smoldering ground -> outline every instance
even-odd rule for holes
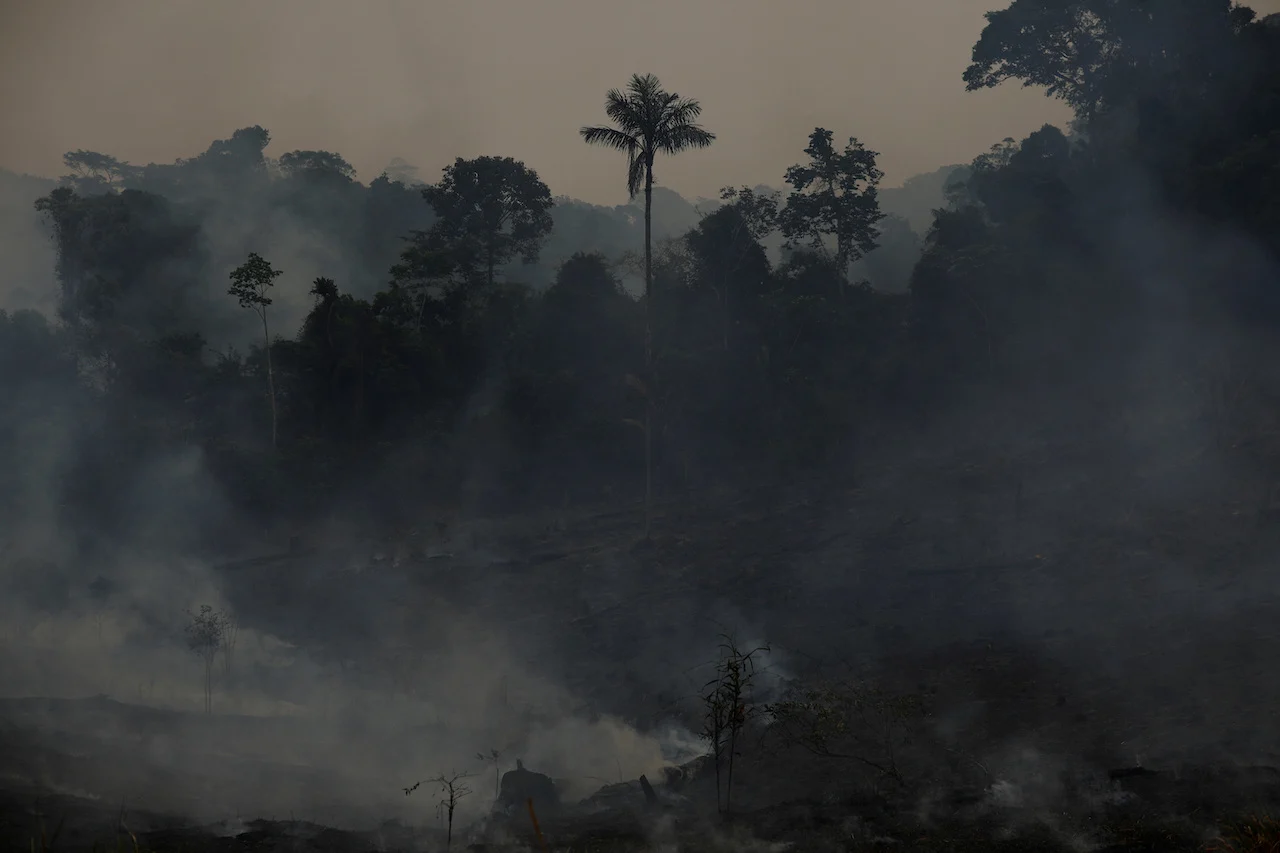
[[[116,536],[81,536],[58,512],[62,468],[95,435],[94,422],[68,421],[30,433],[25,466],[2,574],[4,638],[0,659],[6,718],[18,729],[8,771],[20,780],[209,820],[252,814],[324,816],[326,822],[367,823],[391,816],[421,819],[435,804],[403,796],[401,787],[452,770],[477,773],[476,796],[461,806],[460,820],[488,810],[487,764],[476,756],[499,750],[498,769],[509,769],[518,757],[564,781],[567,796],[582,796],[608,781],[655,775],[665,764],[687,758],[692,736],[678,726],[645,734],[617,715],[584,710],[584,702],[554,681],[555,668],[543,664],[543,637],[504,615],[530,609],[491,580],[479,589],[441,577],[422,587],[423,562],[397,568],[381,557],[398,546],[349,537],[341,525],[307,537],[307,551],[264,566],[246,559],[287,550],[287,536],[265,535],[233,512],[195,447],[160,451],[135,461],[129,488],[116,499]],[[212,716],[202,716],[204,663],[190,646],[186,628],[205,605],[231,617],[235,643],[213,649]],[[504,557],[504,546],[482,542],[474,549],[459,543],[447,573],[492,572]],[[234,531],[236,545],[210,548],[208,531]]]
[[[474,773],[477,796],[461,808],[460,818],[488,810],[487,767],[477,756],[498,749],[501,769],[509,769],[517,756],[564,781],[567,796],[584,796],[602,783],[655,774],[675,756],[664,756],[664,739],[608,714],[585,715],[575,697],[539,675],[527,634],[514,650],[502,627],[486,626],[453,609],[407,606],[405,591],[374,583],[383,597],[369,621],[383,623],[378,637],[344,637],[346,627],[360,629],[350,596],[339,613],[301,595],[293,604],[316,624],[284,626],[295,642],[285,641],[241,615],[231,664],[220,649],[214,662],[212,716],[202,716],[203,664],[185,644],[186,609],[228,607],[207,567],[167,560],[160,564],[137,557],[106,601],[74,593],[63,612],[22,616],[29,603],[11,595],[3,657],[6,718],[32,736],[30,753],[15,753],[14,773],[64,789],[73,786],[109,799],[122,797],[145,808],[212,820],[241,814],[323,816],[326,823],[369,823],[395,816],[417,820],[430,813],[433,804],[407,800],[399,790],[415,781],[455,770]],[[83,772],[67,777],[57,765],[38,767],[36,745],[83,758]],[[75,699],[98,694],[95,703],[14,699],[23,696]],[[416,620],[430,620],[431,641],[424,643]],[[322,647],[307,649],[317,631],[325,634]]]
[[[4,683],[15,696],[109,696],[119,703],[177,711],[177,716],[152,715],[104,702],[98,710],[74,711],[52,704],[10,704],[12,718],[44,728],[56,744],[138,773],[129,779],[98,775],[103,792],[212,819],[253,812],[366,822],[395,814],[421,821],[431,806],[399,794],[401,784],[463,767],[477,774],[464,816],[485,808],[491,768],[475,757],[493,748],[568,781],[576,794],[676,761],[663,745],[695,743],[696,695],[722,629],[771,640],[786,657],[783,672],[800,680],[840,668],[906,692],[928,687],[936,701],[928,734],[988,770],[995,797],[1048,806],[1060,787],[1060,770],[1082,775],[1132,763],[1166,767],[1184,760],[1270,761],[1265,719],[1275,686],[1251,667],[1268,658],[1265,603],[1274,593],[1264,554],[1241,552],[1230,580],[1213,573],[1217,545],[1178,557],[1152,552],[1150,538],[1189,503],[1204,502],[1231,467],[1210,453],[1182,466],[1185,448],[1205,438],[1157,431],[1164,412],[1201,397],[1175,383],[1167,398],[1145,383],[1129,427],[1108,432],[1113,453],[1082,460],[1072,448],[1082,421],[1051,394],[1032,432],[1007,440],[989,425],[995,405],[955,411],[934,433],[910,435],[912,446],[936,448],[926,459],[886,440],[883,466],[863,465],[859,492],[795,508],[767,499],[763,518],[728,528],[679,559],[693,571],[680,577],[656,576],[630,553],[585,558],[573,576],[541,575],[504,547],[431,544],[425,554],[474,551],[474,561],[416,563],[414,572],[440,572],[429,595],[390,564],[394,548],[336,535],[328,553],[302,554],[269,566],[215,569],[208,558],[180,559],[166,544],[182,540],[180,527],[218,518],[225,504],[193,456],[164,457],[140,469],[131,503],[138,543],[110,556],[117,589],[103,602],[88,587],[104,567],[64,549],[54,567],[73,566],[62,597],[32,590],[11,593]],[[206,603],[235,613],[242,625],[232,676],[216,675],[213,719],[200,719],[201,665],[184,645],[185,611]],[[1012,480],[997,498],[972,494],[956,456],[981,462],[1016,456],[1029,481],[1018,510]],[[749,755],[742,768],[743,805],[762,801],[749,792],[807,791],[808,784],[754,777]],[[1117,458],[1151,473],[1116,495]],[[850,768],[827,763],[810,773],[818,793]],[[671,733],[653,725],[677,698],[687,700]],[[1018,528],[1016,541],[982,542],[982,526]],[[590,635],[554,630],[571,617],[592,623]],[[11,582],[49,573],[12,563]],[[1232,506],[1225,495],[1226,523],[1246,523]],[[115,737],[114,747],[84,739],[92,733]],[[812,534],[815,518],[839,543]],[[278,534],[261,551],[285,550]]]
[[[425,452],[414,440],[388,441],[378,468],[309,497],[318,505],[270,529],[225,483],[250,491],[269,476],[264,465],[219,480],[210,471],[226,440],[189,441],[180,422],[167,441],[101,448],[99,401],[61,373],[42,385],[8,379],[49,417],[5,416],[21,462],[13,482],[5,682],[17,695],[110,695],[97,703],[9,702],[11,718],[45,732],[25,756],[22,775],[106,797],[121,794],[208,819],[252,811],[367,823],[392,814],[422,817],[435,803],[401,796],[402,785],[440,773],[473,772],[463,820],[485,809],[491,775],[519,758],[561,780],[571,798],[695,754],[702,702],[722,632],[746,649],[767,644],[753,701],[763,705],[811,685],[874,685],[882,696],[918,699],[909,718],[883,720],[878,700],[854,702],[878,728],[839,731],[845,744],[749,743],[736,766],[737,808],[834,798],[902,776],[926,820],[957,810],[957,789],[975,789],[970,811],[1046,821],[1066,802],[1104,803],[1108,768],[1215,762],[1276,763],[1269,711],[1279,697],[1267,663],[1275,653],[1271,475],[1252,450],[1271,428],[1274,346],[1245,316],[1213,307],[1217,290],[1259,291],[1276,276],[1273,262],[1254,239],[1163,203],[1137,164],[1123,162],[1105,179],[1074,174],[1073,141],[1048,127],[1002,152],[1032,187],[1083,186],[1075,202],[1050,205],[1051,230],[1027,228],[948,256],[937,233],[930,236],[909,297],[893,304],[886,326],[911,326],[938,269],[943,319],[966,318],[967,347],[942,352],[944,386],[907,415],[862,389],[842,401],[858,414],[801,483],[784,455],[765,489],[673,496],[668,466],[652,541],[637,543],[637,507],[581,499],[600,483],[580,485],[503,431],[509,364],[484,363],[439,446],[461,482],[448,513],[434,513],[387,486]],[[284,262],[308,273],[326,233],[307,218],[263,207],[202,221],[201,251],[222,259],[189,273],[203,282],[269,223]],[[680,424],[684,446],[707,454],[770,413],[758,405]],[[189,612],[230,613],[239,631],[233,656],[214,647],[209,672],[186,645]],[[492,519],[511,468],[530,459],[531,480],[565,501]],[[69,461],[89,456],[100,493],[64,514]],[[998,206],[938,210],[987,235]],[[1246,373],[1262,415],[1236,409],[1242,360],[1264,365]],[[112,414],[124,422],[151,413],[124,390]],[[763,444],[716,472],[728,480],[767,454]],[[754,368],[787,350],[762,344],[742,359]],[[803,417],[773,436],[810,444]],[[290,461],[301,468],[321,442],[308,435]],[[692,384],[689,409],[720,386]],[[968,280],[974,254],[998,258]],[[806,364],[769,379],[785,387]],[[892,338],[925,351],[934,340]],[[329,444],[335,460],[354,445]],[[397,522],[373,524],[390,507]]]

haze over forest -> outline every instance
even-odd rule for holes
[[[831,122],[831,112],[857,119],[859,137],[879,152],[890,185],[950,163],[967,162],[997,138],[1022,135],[1048,121],[1065,121],[1063,105],[1015,86],[967,95],[957,80],[981,27],[986,0],[873,2],[810,0],[783,8],[763,0],[685,4],[664,0],[642,7],[563,0],[539,7],[503,0],[484,4],[283,0],[271,3],[124,0],[109,4],[53,0],[5,6],[0,42],[0,107],[24,120],[0,139],[0,164],[13,171],[58,176],[62,152],[83,148],[107,152],[132,163],[165,162],[192,155],[236,128],[258,124],[270,128],[278,150],[323,149],[341,152],[367,184],[397,156],[415,164],[429,181],[454,157],[499,152],[531,164],[555,192],[603,205],[623,201],[612,157],[566,144],[573,128],[587,122],[604,89],[640,69],[652,69],[678,92],[697,93],[722,140],[715,154],[668,162],[661,177],[665,185],[690,198],[715,195],[721,186],[773,182],[794,160],[795,130]],[[49,64],[47,46],[55,42],[79,60]]]
[[[1115,768],[1275,765],[1275,548],[1280,506],[1280,3],[1168,0],[649,3],[620,13],[603,4],[281,3],[10,3],[0,14],[0,104],[14,129],[0,138],[0,729],[12,784],[209,820],[300,810],[350,828],[422,818],[432,804],[404,798],[414,780],[464,770],[495,783],[459,813],[477,834],[517,758],[557,779],[559,797],[609,811],[598,789],[644,804],[636,778],[662,780],[663,807],[707,816],[874,791],[901,820],[939,821],[955,795],[1044,824],[1064,847],[1121,843],[1081,817],[1104,807],[1085,781]],[[1197,844],[1219,819],[1209,807],[1175,815]],[[730,686],[758,647],[750,689]]]

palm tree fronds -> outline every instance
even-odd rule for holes
[[[661,84],[655,74],[634,74],[626,87],[635,98],[642,100],[650,100],[661,91]]]
[[[612,89],[606,96],[605,114],[620,128],[630,132],[635,132],[642,126],[641,105],[634,97],[625,95],[617,89]]]
[[[613,127],[602,126],[598,127],[582,127],[580,133],[587,143],[623,151],[628,154],[628,192],[633,199],[639,188],[645,160],[641,155],[643,147],[642,140],[635,135]]]
[[[595,127],[584,127],[579,131],[586,143],[594,145],[599,145],[621,151],[629,152],[638,148],[640,143],[636,136],[612,127],[602,126]]]
[[[714,134],[696,125],[685,124],[673,127],[662,139],[660,149],[667,153],[674,154],[692,148],[705,148],[711,145],[715,138]]]
[[[702,114],[702,107],[698,101],[691,99],[682,99],[675,95],[671,95],[666,111],[667,121],[674,126],[691,124]]]

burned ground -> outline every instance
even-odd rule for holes
[[[768,688],[854,679],[921,700],[921,713],[902,728],[901,786],[852,758],[823,757],[768,736],[744,742],[735,772],[736,832],[758,839],[848,848],[886,837],[922,850],[994,844],[994,849],[1052,849],[1081,839],[1122,849],[1193,849],[1211,837],[1219,820],[1276,802],[1276,747],[1268,724],[1280,687],[1268,674],[1277,644],[1267,558],[1275,541],[1254,449],[1199,454],[1181,464],[1120,469],[1111,458],[1063,441],[892,464],[865,463],[843,491],[790,482],[754,493],[672,497],[660,505],[653,542],[638,544],[633,510],[584,507],[481,524],[461,519],[450,534],[336,547],[313,530],[277,553],[219,563],[218,574],[243,627],[276,637],[376,696],[430,697],[442,662],[460,653],[444,624],[459,614],[500,631],[517,653],[494,663],[515,679],[523,668],[561,686],[577,705],[538,708],[510,694],[486,698],[526,726],[549,725],[557,715],[619,718],[640,732],[699,731],[699,692],[720,631],[771,644]],[[399,794],[397,741],[378,736],[383,702],[338,723],[369,766],[395,768],[354,803],[342,759],[324,757],[332,724],[305,736],[306,715],[236,715],[230,707],[209,718],[120,695],[114,699],[8,701],[4,706],[10,832],[21,833],[37,798],[107,827],[123,802],[149,849],[198,849],[388,849],[425,844],[426,835],[388,836],[385,818],[413,825],[432,813],[428,800],[386,808]],[[604,816],[548,819],[544,830],[558,848],[604,849],[698,836],[712,826],[713,779],[706,772],[671,795],[666,819],[653,818],[636,788]],[[238,682],[298,708],[308,702],[286,671],[241,673]],[[579,797],[615,779],[573,779]],[[478,761],[474,796],[490,800]],[[423,719],[399,739],[443,725]],[[292,822],[235,824],[234,816]],[[1134,767],[1147,771],[1111,778],[1108,771]]]

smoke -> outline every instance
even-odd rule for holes
[[[322,549],[256,565],[253,558],[281,551],[288,537],[234,511],[223,486],[210,475],[204,449],[188,441],[153,447],[130,457],[126,488],[111,497],[109,535],[90,524],[79,530],[61,509],[67,468],[94,444],[100,420],[77,416],[94,405],[56,382],[31,393],[69,397],[53,422],[22,419],[22,408],[12,408],[14,437],[28,448],[13,484],[23,514],[6,527],[6,551],[0,578],[2,712],[28,742],[14,773],[59,790],[125,796],[131,803],[211,821],[242,815],[310,815],[340,826],[370,826],[391,816],[420,823],[433,805],[401,794],[414,781],[457,770],[479,774],[457,817],[465,823],[487,812],[491,800],[481,779],[494,768],[476,756],[499,750],[499,769],[511,769],[516,758],[561,780],[567,797],[583,797],[606,781],[658,775],[662,767],[695,754],[696,738],[673,719],[658,728],[594,709],[561,681],[545,629],[521,624],[511,616],[538,601],[503,591],[500,566],[515,557],[482,519],[468,519],[469,536],[427,548],[487,591],[450,589],[449,579],[416,576],[423,562],[393,565],[383,557],[401,543],[370,542],[337,524],[316,537]],[[231,664],[220,651],[214,663],[212,717],[202,716],[204,665],[186,644],[189,615],[206,605],[229,615],[239,628]],[[225,564],[239,554],[248,564]]]
[[[51,317],[56,309],[55,257],[53,247],[33,207],[35,200],[48,192],[54,186],[52,181],[28,175],[19,175],[0,168],[0,310],[37,310]]]
[[[323,816],[327,824],[368,825],[391,816],[422,823],[434,804],[399,793],[414,781],[459,771],[475,774],[458,819],[472,821],[489,808],[488,778],[517,760],[558,779],[570,799],[701,755],[699,698],[715,675],[722,636],[755,656],[754,702],[776,701],[791,683],[840,670],[897,694],[925,695],[934,706],[902,763],[983,780],[978,810],[1071,831],[1052,816],[1083,779],[1115,763],[1166,765],[1225,756],[1246,762],[1275,758],[1266,723],[1280,686],[1256,668],[1280,650],[1267,608],[1278,592],[1249,501],[1270,476],[1224,427],[1224,389],[1239,380],[1241,361],[1275,361],[1270,346],[1239,344],[1240,321],[1203,310],[1204,282],[1270,283],[1278,271],[1264,250],[1241,235],[1168,210],[1137,167],[1071,213],[1088,252],[1049,243],[1024,247],[1041,293],[1086,288],[1107,311],[1109,288],[1135,281],[1144,325],[1123,325],[1049,355],[1072,367],[1072,378],[1038,387],[962,389],[923,424],[878,423],[823,475],[852,473],[847,490],[777,489],[756,507],[734,504],[677,542],[636,549],[630,514],[589,518],[568,536],[569,508],[503,523],[482,515],[512,458],[491,450],[505,373],[491,368],[469,398],[437,464],[464,470],[459,531],[418,548],[359,532],[374,500],[392,506],[397,463],[427,451],[410,439],[384,456],[391,462],[316,500],[328,512],[270,529],[211,473],[212,446],[190,437],[139,447],[101,447],[109,419],[151,417],[145,405],[103,413],[97,396],[61,375],[21,389],[0,421],[19,457],[7,480],[0,670],[5,717],[35,734],[19,773],[67,791],[111,792],[210,821],[253,813]],[[353,186],[349,198],[277,182],[259,197],[227,182],[192,204],[204,259],[169,273],[207,291],[187,318],[218,349],[257,343],[258,329],[223,293],[227,271],[255,250],[283,271],[270,322],[287,337],[310,309],[310,279],[333,275],[346,293],[372,293],[394,252],[335,237],[361,231],[342,212],[373,189]],[[34,214],[14,202],[0,247],[0,305],[52,310],[52,250],[31,231]],[[211,716],[203,716],[204,666],[185,642],[189,613],[209,605],[239,626],[234,655],[215,658]],[[102,482],[121,484],[97,502],[110,524],[64,513],[70,469],[87,456]],[[808,756],[795,772],[814,788],[862,785],[872,773],[814,768]],[[742,785],[777,793],[766,759],[744,758]],[[673,232],[697,220],[682,198],[660,192]],[[419,215],[406,205],[375,230],[404,233]],[[242,488],[289,472],[273,462],[243,476]],[[428,534],[438,520],[417,507],[394,509]],[[1040,343],[1011,334],[1009,362]],[[617,247],[636,235],[619,226],[606,236]],[[904,217],[921,219],[915,198],[902,201]],[[48,189],[27,181],[5,199]],[[1265,386],[1274,371],[1258,367],[1248,376]],[[927,799],[919,811],[935,816],[944,807]]]
[[[479,755],[499,751],[499,768],[510,769],[517,757],[560,780],[565,795],[576,800],[606,783],[648,775],[656,779],[662,767],[690,756],[694,737],[671,722],[660,732],[644,733],[613,715],[581,716],[578,700],[530,667],[499,628],[456,613],[432,612],[433,630],[443,635],[434,649],[400,667],[398,688],[361,664],[347,671],[252,622],[241,622],[231,670],[216,660],[212,718],[201,718],[203,665],[184,643],[185,614],[205,604],[235,614],[209,567],[194,562],[123,560],[128,572],[108,601],[95,600],[75,585],[64,612],[32,615],[21,598],[8,598],[0,673],[8,700],[2,703],[9,722],[38,733],[31,743],[53,750],[88,750],[107,767],[126,759],[136,768],[115,780],[116,789],[150,809],[181,808],[199,820],[220,820],[235,814],[269,814],[276,810],[321,815],[338,826],[369,826],[390,816],[417,821],[430,807],[404,798],[399,788],[440,773],[471,771],[476,795],[463,804],[458,818],[468,821],[487,812],[490,800]],[[12,701],[24,695],[74,699],[88,695],[105,697],[97,704]],[[92,790],[101,769],[78,783]],[[53,773],[45,780],[65,785],[72,781]],[[329,623],[315,630],[337,632],[341,627]]]
[[[1251,604],[1276,593],[1260,562],[1240,561],[1234,586],[1206,577],[1200,557],[1153,553],[1153,527],[1122,519],[1136,508],[1150,520],[1206,497],[1237,472],[1211,452],[1183,465],[1191,450],[1213,444],[1205,427],[1178,414],[1207,406],[1208,390],[1178,382],[1184,354],[1220,349],[1225,333],[1190,322],[1189,280],[1269,276],[1274,271],[1244,239],[1171,218],[1153,204],[1112,233],[1105,263],[1115,275],[1139,277],[1151,298],[1169,306],[1170,323],[1144,330],[1130,361],[1098,366],[1126,379],[1128,430],[1088,428],[1108,444],[1088,465],[1072,454],[1073,430],[1082,429],[1081,399],[1053,389],[1039,396],[969,400],[928,427],[871,443],[859,490],[830,502],[823,530],[798,533],[781,511],[669,566],[612,548],[584,557],[572,591],[540,582],[520,551],[491,540],[434,549],[458,557],[435,586],[377,560],[363,542],[344,541],[350,561],[307,556],[230,571],[214,568],[202,543],[233,531],[218,549],[253,556],[282,548],[287,536],[235,516],[195,444],[150,449],[133,459],[130,487],[111,498],[124,540],[108,552],[84,546],[57,512],[64,467],[95,439],[92,424],[70,412],[50,423],[21,422],[23,524],[12,529],[7,572],[6,635],[0,677],[10,697],[112,696],[101,717],[77,720],[60,707],[12,705],[16,719],[45,730],[50,741],[106,730],[122,752],[100,752],[156,770],[121,782],[138,800],[166,803],[210,819],[254,811],[338,812],[353,825],[396,815],[420,821],[430,805],[398,793],[412,781],[465,768],[477,774],[461,820],[486,810],[489,767],[475,757],[493,749],[562,780],[571,798],[694,756],[698,690],[712,677],[720,632],[746,650],[773,644],[757,658],[759,701],[769,702],[806,669],[793,652],[837,648],[870,676],[913,690],[958,663],[953,656],[928,669],[919,659],[968,643],[1021,652],[1037,690],[1008,698],[997,684],[968,682],[943,695],[946,743],[980,742],[980,760],[995,777],[987,796],[992,808],[1047,812],[1063,794],[1060,766],[1098,737],[1097,760],[1166,762],[1224,752],[1231,724],[1213,706],[1244,699],[1226,669],[1189,688],[1184,675],[1240,651],[1224,641]],[[291,329],[306,308],[302,282],[345,262],[320,229],[286,212],[272,211],[264,253],[285,270],[277,323]],[[215,680],[214,720],[201,721],[201,666],[184,644],[185,613],[204,604],[231,612],[242,625],[234,668]],[[259,235],[256,229],[222,216],[203,223],[211,258],[232,259]],[[1000,495],[974,495],[964,465],[1021,467],[1022,487],[993,477]],[[1116,530],[1117,548],[1109,556],[1079,545],[1084,530]],[[551,625],[571,611],[578,602],[595,635],[568,635]],[[104,603],[90,596],[90,582],[108,572],[120,589]],[[1182,692],[1159,725],[1141,723],[1146,707]],[[163,726],[139,734],[138,708],[170,712]],[[469,455],[476,492],[483,491],[494,460]],[[1107,477],[1123,467],[1144,472],[1122,495]],[[478,415],[503,389],[488,384],[466,410]],[[1261,736],[1229,745],[1243,759],[1266,747]],[[865,545],[907,525],[900,549]],[[771,543],[772,563],[759,569],[761,541]],[[1004,528],[984,543],[980,526]],[[42,582],[28,587],[36,557]],[[1062,734],[1076,713],[1088,721]],[[796,508],[810,522],[821,508]],[[1254,698],[1276,688],[1253,684]]]

